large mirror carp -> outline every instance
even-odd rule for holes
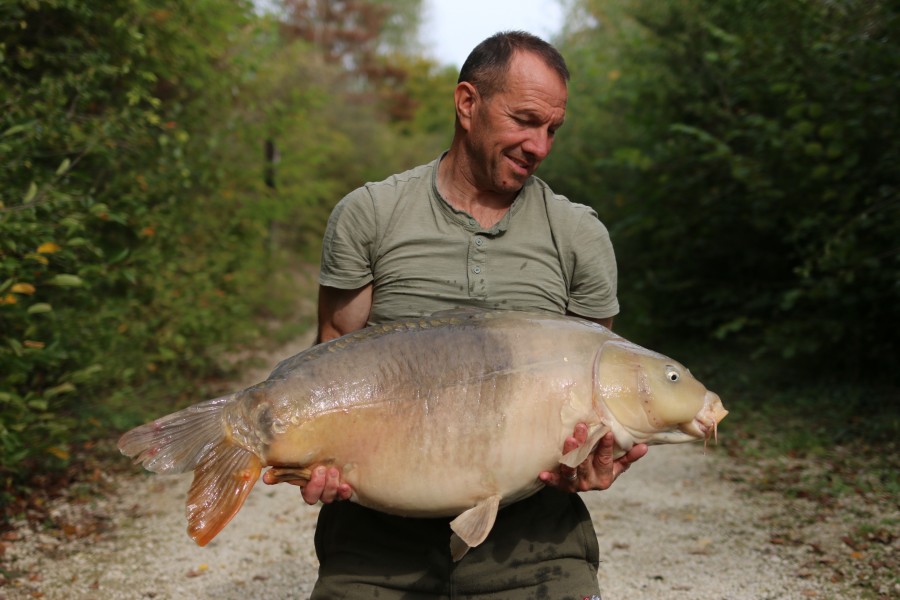
[[[195,472],[187,501],[188,534],[200,545],[206,545],[236,514],[266,466],[275,468],[278,479],[302,476],[306,467],[318,463],[337,465],[353,490],[351,501],[386,513],[414,517],[456,517],[451,523],[455,559],[487,538],[498,508],[529,496],[542,488],[538,473],[580,464],[600,438],[611,429],[621,454],[637,443],[660,444],[710,439],[726,412],[717,394],[710,392],[678,362],[634,344],[599,325],[579,318],[516,312],[463,311],[370,327],[314,347],[281,362],[264,382],[232,394],[197,404],[126,432],[119,442],[119,450],[155,473]],[[564,457],[561,448],[579,422],[589,425],[588,442]]]

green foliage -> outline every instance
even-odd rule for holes
[[[285,254],[313,260],[329,209],[348,191],[366,180],[381,177],[436,155],[441,146],[433,131],[421,134],[406,127],[406,120],[426,118],[416,104],[403,122],[394,120],[356,94],[341,65],[325,65],[306,44],[285,39],[274,16],[257,14],[252,3],[229,0],[112,0],[103,3],[68,0],[17,0],[0,5],[0,249],[0,494],[14,488],[29,473],[64,467],[83,440],[108,436],[182,404],[206,397],[198,383],[221,369],[221,352],[260,333],[259,315],[298,321],[283,272]],[[434,104],[426,86],[434,70],[409,59],[421,88],[408,92],[425,107]],[[273,141],[281,154],[267,187],[264,142]],[[417,1],[405,0],[397,5],[407,20],[417,18]]]
[[[215,142],[222,124],[213,117],[229,106],[225,83],[236,68],[227,55],[234,33],[248,22],[250,6],[239,3],[186,2],[153,3],[130,0],[103,3],[48,0],[4,3],[0,23],[0,107],[0,314],[0,463],[4,477],[20,474],[28,465],[67,460],[69,443],[95,434],[105,425],[96,415],[117,413],[117,402],[134,403],[133,395],[152,380],[161,386],[179,379],[187,367],[199,375],[213,367],[211,350],[247,333],[239,324],[250,320],[251,307],[261,301],[259,269],[265,262],[264,223],[242,208],[247,198],[228,197],[228,187],[238,183],[215,172]]]
[[[900,322],[900,181],[900,117],[895,104],[900,94],[897,4],[885,1],[748,2],[743,0],[624,1],[580,3],[592,17],[582,19],[588,26],[568,31],[564,48],[573,71],[571,115],[543,175],[578,200],[594,204],[610,227],[619,256],[625,321],[658,335],[706,335],[743,344],[755,356],[806,361],[812,367],[845,368],[847,377],[891,377],[898,338],[893,324]]]

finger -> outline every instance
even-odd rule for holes
[[[563,454],[566,454],[576,449],[582,445],[582,442],[579,442],[577,438],[570,436],[565,441],[563,447]]]
[[[317,503],[321,498],[326,482],[327,477],[326,468],[320,466],[313,471],[309,482],[302,490],[302,495],[307,504],[313,505]]]
[[[649,450],[648,444],[636,444],[626,455],[628,458],[630,463],[633,463],[647,454]]]
[[[579,446],[585,443],[587,439],[588,435],[588,426],[584,423],[578,423],[575,428],[573,436],[577,439]]]
[[[544,484],[553,487],[559,486],[560,478],[557,474],[549,471],[544,471],[539,474],[539,478]]]
[[[349,484],[341,483],[338,488],[336,499],[341,500],[349,500],[352,496],[352,489]]]
[[[576,468],[560,464],[559,470],[559,474],[564,480],[571,481],[577,480],[577,472]],[[576,449],[581,446],[583,442],[581,442],[575,437],[570,437],[565,440],[563,447],[563,454],[566,454]],[[558,482],[552,485],[557,485],[560,483]]]
[[[595,468],[611,470],[614,460],[613,456],[615,440],[614,435],[610,432],[603,436],[598,443],[593,455]]]
[[[321,496],[321,501],[326,504],[334,501],[337,494],[338,487],[340,483],[340,473],[338,469],[334,467],[332,467],[327,470],[325,484]]]
[[[615,461],[616,472],[616,476],[620,475],[626,471],[631,465],[633,463],[647,454],[648,448],[646,444],[640,444],[636,445],[624,455]]]
[[[565,491],[577,491],[578,481],[577,475],[574,480],[570,480],[566,475],[548,471],[544,471],[539,474],[539,478],[545,485]]]

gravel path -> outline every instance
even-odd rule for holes
[[[317,567],[312,540],[318,508],[305,505],[294,487],[257,485],[239,515],[205,548],[198,547],[185,535],[184,500],[191,476],[168,477],[135,475],[118,477],[113,483],[118,492],[92,505],[76,508],[100,513],[110,524],[101,534],[71,540],[33,530],[23,524],[1,555],[7,571],[20,574],[0,589],[0,600],[43,598],[54,600],[103,599],[205,599],[230,600],[307,598],[314,581]],[[851,598],[806,570],[808,549],[775,545],[770,516],[779,509],[761,498],[746,498],[722,475],[729,467],[727,456],[695,445],[656,447],[608,491],[585,494],[597,528],[601,551],[600,581],[604,600],[662,599],[709,600],[768,600],[806,598]],[[310,345],[308,337],[272,354],[270,363]],[[271,368],[266,367],[247,375],[245,384],[260,380]],[[75,510],[63,504],[54,510]]]

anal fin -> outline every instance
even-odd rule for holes
[[[204,546],[223,529],[239,510],[259,477],[263,464],[257,455],[225,439],[214,446],[194,470],[194,479],[188,494],[186,510],[188,522],[188,534],[199,546]]]
[[[472,508],[460,514],[449,524],[453,532],[450,543],[451,555],[454,561],[460,560],[470,548],[481,544],[490,532],[495,522],[501,499],[501,495],[494,495],[480,501]]]

